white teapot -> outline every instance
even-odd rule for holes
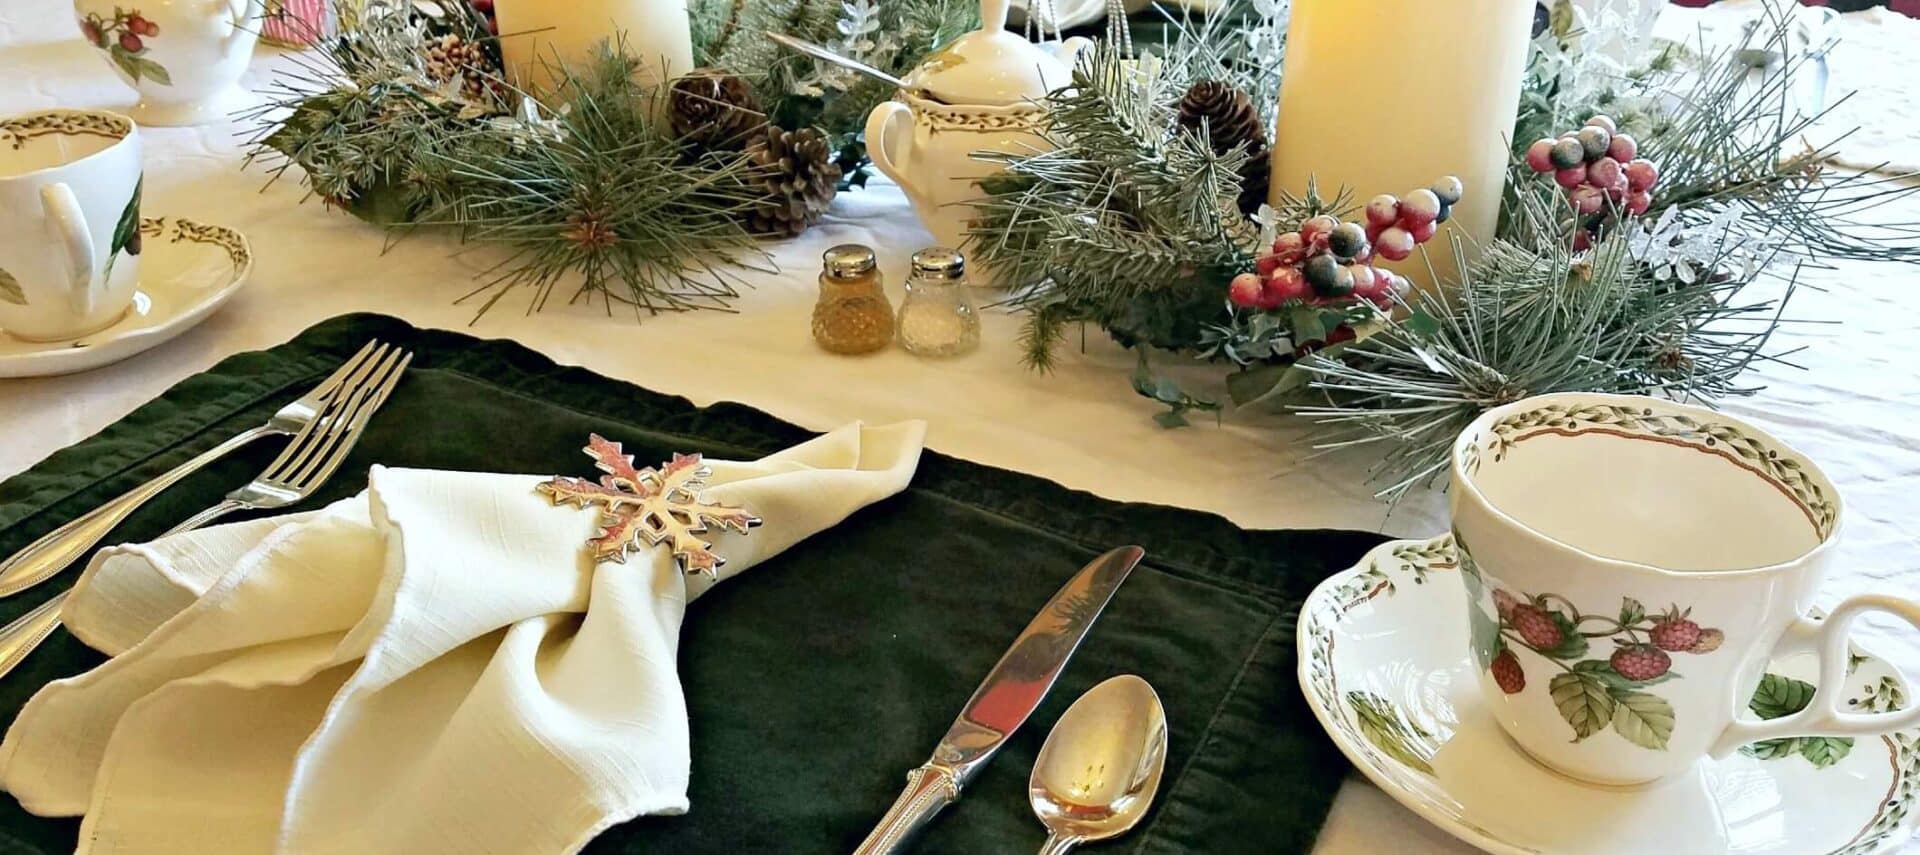
[[[1051,148],[1039,133],[1045,115],[1038,99],[1069,82],[1073,60],[1091,42],[1077,37],[1045,48],[1005,29],[1008,0],[982,0],[982,29],[963,35],[927,58],[905,78],[906,86],[871,112],[866,125],[866,145],[876,168],[904,190],[924,226],[945,246],[961,247],[973,210],[969,204],[984,195],[977,181],[1000,170],[995,165],[971,158],[974,152],[988,150],[1026,154]]]
[[[142,100],[129,113],[142,126],[179,126],[222,122],[253,101],[238,85],[253,52],[265,10],[263,0],[73,0],[81,37],[98,50],[120,77],[139,92]]]

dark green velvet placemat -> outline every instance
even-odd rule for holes
[[[1149,824],[1104,849],[1133,852],[1299,852],[1309,849],[1346,767],[1300,697],[1294,674],[1293,609],[1319,579],[1356,561],[1378,536],[1330,531],[1244,531],[1211,514],[1108,501],[1039,479],[928,453],[911,488],[718,588],[692,605],[684,631],[680,665],[692,717],[693,775],[690,815],[643,819],[608,831],[589,852],[849,852],[896,796],[906,770],[923,762],[975,685],[1057,587],[1089,558],[1115,545],[1138,542],[1149,551],[1039,711],[915,849],[927,853],[1033,852],[1044,837],[1026,802],[1025,779],[1048,728],[1077,694],[1115,673],[1137,673],[1156,685],[1167,707],[1172,736],[1166,778]],[[516,344],[413,328],[396,319],[359,314],[330,320],[273,350],[235,355],[90,438],[0,485],[0,554],[10,554],[46,531],[252,425],[317,382],[371,337],[414,348],[414,366],[338,476],[307,508],[359,491],[368,465],[575,474],[589,463],[578,451],[587,433],[600,431],[647,462],[677,451],[748,460],[807,439],[812,434],[742,405],[703,407],[554,363]],[[149,538],[252,477],[278,452],[280,442],[266,440],[175,487],[124,524],[113,540]],[[0,715],[9,725],[24,701],[46,681],[90,669],[102,658],[61,632],[0,684]],[[0,852],[71,852],[79,823],[28,816],[11,798],[0,798]],[[10,620],[58,589],[52,583],[0,602],[0,620]]]

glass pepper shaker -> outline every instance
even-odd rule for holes
[[[820,293],[812,317],[812,332],[819,345],[829,351],[842,354],[862,354],[885,348],[895,335],[892,307],[885,294],[873,251],[864,245],[844,244],[828,249],[823,256],[823,270],[819,278]]]
[[[979,344],[980,320],[972,300],[963,257],[957,250],[944,247],[929,247],[914,254],[905,297],[899,311],[897,326],[903,347],[919,357],[952,357],[971,351]]]

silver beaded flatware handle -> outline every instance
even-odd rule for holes
[[[311,496],[336,470],[355,445],[373,413],[383,404],[413,358],[409,352],[384,347],[376,357],[364,361],[345,377],[315,415],[259,477],[229,494],[223,501],[171,528],[163,537],[199,528],[222,516],[240,510],[259,510],[285,508]],[[0,629],[0,678],[9,673],[60,626],[60,612],[70,588]]]
[[[323,382],[297,400],[280,409],[262,425],[235,436],[158,477],[57,528],[0,563],[0,597],[11,596],[47,580],[83,558],[132,513],[161,492],[209,464],[254,441],[268,436],[296,434],[309,425],[341,386],[355,371],[385,355],[392,349],[377,341],[370,342]]]

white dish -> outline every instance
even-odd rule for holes
[[[141,228],[143,251],[137,294],[125,317],[106,329],[70,341],[26,342],[0,332],[0,378],[47,376],[84,371],[117,362],[171,340],[205,319],[246,283],[254,262],[246,237],[233,230],[180,218],[143,218]]]
[[[1510,741],[1485,708],[1468,638],[1464,589],[1449,538],[1383,543],[1356,566],[1324,580],[1303,605],[1298,632],[1301,686],[1322,725],[1358,770],[1402,804],[1455,836],[1488,852],[1627,855],[1631,853],[1862,855],[1893,850],[1912,833],[1920,776],[1920,731],[1851,741],[1795,741],[1743,750],[1722,761],[1702,761],[1678,776],[1639,787],[1612,787],[1581,783],[1541,767]],[[1855,708],[1882,710],[1906,706],[1911,689],[1892,664],[1856,650],[1844,691]],[[1762,688],[1791,696],[1819,670],[1812,655],[1775,659]]]

